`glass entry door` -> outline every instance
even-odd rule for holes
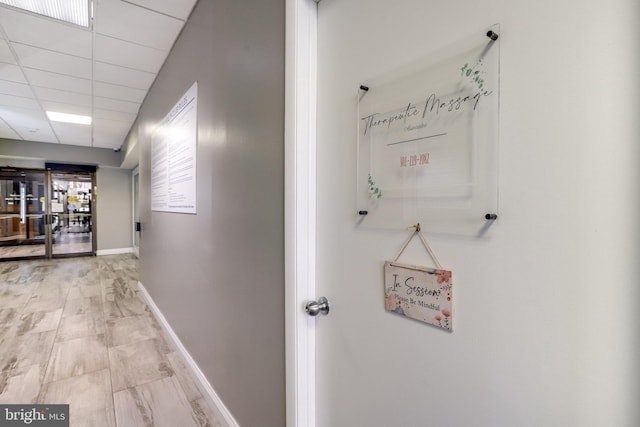
[[[94,195],[95,183],[95,174],[91,172],[72,173],[34,170],[6,170],[0,170],[0,261],[7,260],[94,255],[96,250],[95,227],[95,199]]]
[[[79,173],[51,172],[51,194],[50,199],[52,256],[91,255],[95,252],[94,245],[94,199],[93,195],[94,173]]]
[[[0,170],[0,259],[20,259],[36,257],[45,257],[47,253],[47,246],[45,217],[46,211],[46,172],[40,171]]]

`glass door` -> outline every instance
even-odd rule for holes
[[[95,182],[93,173],[87,172],[70,173],[51,171],[51,194],[50,198],[52,257],[59,257],[85,255],[91,255],[95,254],[94,221],[94,197],[93,190]]]
[[[0,170],[0,260],[9,259],[17,259],[38,258],[47,256],[46,243],[45,210],[46,175],[44,171],[12,170]]]

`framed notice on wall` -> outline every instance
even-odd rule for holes
[[[196,214],[196,177],[197,155],[197,82],[195,82],[173,107],[153,133],[151,144],[151,205],[152,211],[158,211]]]
[[[409,224],[419,222],[425,230],[476,235],[486,224],[485,215],[497,212],[497,166],[499,79],[499,64],[498,27],[494,26],[431,55],[426,59],[385,76],[363,82],[358,91],[357,125],[358,129],[357,148],[357,213],[363,226],[404,229]]]

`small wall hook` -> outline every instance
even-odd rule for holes
[[[358,215],[367,215],[368,213],[368,211],[364,210],[360,210],[359,212],[358,210]]]
[[[490,39],[494,41],[498,39],[499,38],[499,34],[491,30],[489,30],[486,34]]]
[[[407,228],[407,230],[414,229],[415,229],[416,232],[420,232],[421,231],[421,227],[419,223],[416,224]]]
[[[485,215],[485,219],[488,220],[496,220],[498,218],[497,214],[493,214],[489,213]]]
[[[369,87],[364,85],[360,85],[360,90],[362,90],[366,92],[369,90]]]

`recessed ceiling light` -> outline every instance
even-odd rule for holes
[[[92,124],[92,119],[90,116],[86,116],[71,114],[57,112],[47,111],[46,113],[49,119],[52,121],[77,124],[88,125]]]
[[[90,25],[90,4],[91,0],[0,0],[0,3],[4,4],[58,20],[64,21],[88,28]]]

